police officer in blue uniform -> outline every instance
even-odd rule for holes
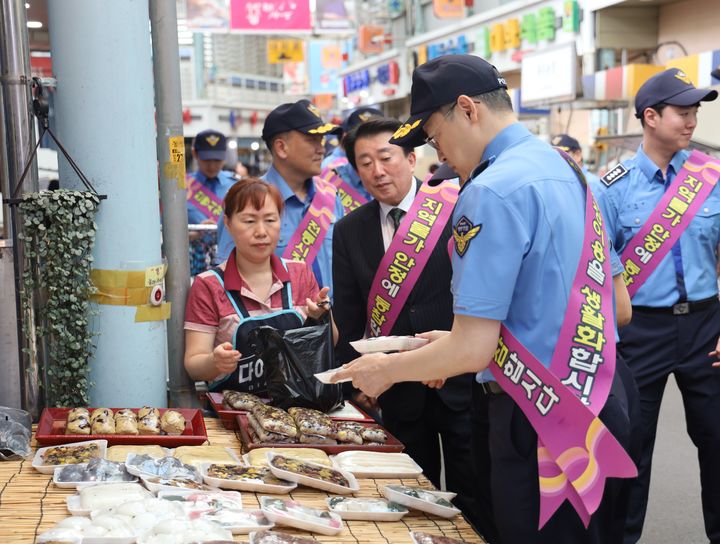
[[[496,523],[498,535],[489,542],[518,543],[619,543],[622,531],[614,517],[619,484],[608,480],[602,502],[586,529],[567,501],[540,531],[537,435],[519,406],[507,395],[486,370],[496,349],[502,323],[545,365],[549,366],[567,306],[570,288],[579,262],[584,229],[585,189],[574,171],[559,153],[533,136],[515,117],[503,78],[492,65],[473,55],[445,55],[419,66],[413,74],[411,117],[390,141],[399,145],[430,144],[464,181],[453,215],[454,234],[452,291],[455,319],[450,333],[435,332],[433,341],[423,348],[405,353],[365,355],[337,373],[337,379],[351,378],[355,386],[374,397],[399,381],[433,381],[466,372],[477,372],[472,401],[485,410],[485,422],[479,416],[475,425],[473,447],[479,474],[489,473],[490,497],[477,497]],[[628,440],[626,391],[617,377],[600,418],[623,445]]]
[[[306,99],[291,103],[282,104],[269,113],[263,126],[262,137],[268,147],[273,158],[273,163],[261,179],[277,186],[284,201],[280,237],[276,250],[278,257],[282,255],[300,223],[310,207],[316,191],[313,177],[320,174],[324,151],[322,140],[325,135],[335,133],[340,127],[323,121],[317,108]],[[332,235],[335,222],[343,217],[344,212],[340,197],[337,195],[333,212],[334,219],[311,266],[318,284],[332,288]],[[222,220],[218,222],[218,260],[225,260],[234,246],[233,240],[225,229]]]
[[[358,125],[374,117],[383,117],[383,113],[379,110],[373,107],[363,106],[354,110],[346,117],[341,126],[342,132],[340,143],[322,162],[322,170],[334,164],[334,169],[339,176],[368,200],[372,199],[370,193],[365,189],[359,176],[356,170],[347,160],[347,155],[344,148],[345,136]]]
[[[715,187],[678,241],[632,298],[633,318],[629,326],[621,329],[618,350],[632,371],[640,392],[642,423],[642,456],[639,465],[639,476],[632,488],[625,538],[626,543],[636,543],[640,538],[647,506],[652,456],[660,407],[668,376],[673,373],[683,396],[688,432],[698,451],[702,489],[702,500],[706,532],[711,542],[720,544],[720,465],[717,457],[720,452],[720,375],[711,365],[718,357],[718,339],[720,335],[720,307],[718,303],[717,264],[720,235],[720,190]],[[719,95],[715,90],[696,89],[685,74],[677,69],[669,69],[650,78],[639,90],[635,100],[636,115],[643,125],[643,140],[635,155],[609,171],[601,180],[598,200],[606,220],[608,232],[618,253],[622,253],[655,208],[689,155],[687,148],[696,125],[700,102],[714,100]]]
[[[198,167],[197,171],[191,173],[187,176],[197,181],[201,186],[203,191],[216,195],[220,200],[224,198],[229,189],[237,180],[232,174],[222,169],[226,159],[227,147],[227,140],[224,134],[218,131],[210,129],[199,132],[193,140],[191,151]],[[190,236],[191,274],[195,275],[206,270],[209,264],[208,259],[213,260],[213,254],[216,241],[216,237],[212,233],[192,232]],[[201,209],[195,205],[188,199],[187,203],[188,225],[203,224],[216,224],[218,218],[209,216]]]

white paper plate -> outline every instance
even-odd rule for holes
[[[52,475],[56,468],[67,466],[74,463],[72,463],[57,465],[47,465],[43,463],[42,456],[47,450],[54,448],[66,446],[68,447],[85,445],[94,443],[99,445],[100,457],[104,459],[107,446],[107,440],[99,439],[73,443],[60,446],[51,446],[39,448],[36,452],[32,462],[32,467],[40,473]]]
[[[362,421],[366,421],[367,417],[363,414],[354,406],[350,403],[346,401],[343,407],[335,409],[325,414],[329,417],[337,419],[353,420]]]
[[[408,455],[403,453],[392,453],[357,451],[346,451],[330,457],[334,467],[339,470],[351,472],[357,478],[374,478],[378,479],[387,478],[415,478],[421,475],[423,471],[421,467]],[[360,457],[370,460],[377,458],[377,464],[363,463],[353,464],[353,458]],[[391,461],[395,459],[403,461],[402,466],[393,466]],[[384,461],[387,465],[383,465]]]
[[[346,378],[339,380],[336,382],[332,382],[331,379],[332,376],[339,371],[343,369],[341,368],[342,367],[314,374],[315,378],[324,384],[341,383],[345,383],[351,381],[351,378]]]
[[[362,354],[381,352],[404,351],[414,350],[428,343],[428,339],[409,336],[386,336],[382,337],[374,337],[350,342],[350,345],[358,352]]]
[[[445,518],[452,518],[461,513],[460,510],[454,507],[450,508],[434,503],[407,495],[404,493],[393,488],[398,486],[384,486],[382,492],[385,497],[392,501],[405,506],[436,515]],[[426,492],[431,493],[439,498],[450,500],[455,497],[456,493],[436,491],[422,490]]]
[[[115,480],[111,480],[75,481],[59,481],[58,479],[60,470],[68,465],[63,465],[56,468],[53,474],[53,482],[56,487],[66,489],[77,489],[78,486],[90,485],[104,483],[134,483],[138,482],[138,478],[135,476],[129,480],[123,480],[122,482]]]
[[[283,500],[273,497],[268,497],[262,496],[260,499],[260,505],[267,518],[279,525],[284,525],[321,534],[333,536],[339,533],[343,530],[342,519],[335,513],[329,512],[330,519],[335,522],[335,527],[321,521],[321,518],[317,518],[317,521],[292,515],[292,513],[280,511],[273,508],[267,504],[268,501]],[[294,503],[296,501],[288,501]]]
[[[275,494],[286,494],[298,487],[296,482],[288,482],[288,485],[277,485],[260,483],[256,481],[248,481],[216,478],[208,476],[207,472],[208,468],[212,463],[203,463],[200,467],[200,472],[206,484],[215,487],[234,490],[252,492],[257,492]]]
[[[348,494],[357,492],[360,488],[356,478],[349,472],[342,470],[338,470],[349,483],[348,487],[343,486],[308,476],[277,468],[272,463],[272,459],[279,454],[272,452],[267,452],[267,457],[270,469],[275,476],[281,479],[298,483],[310,487],[338,494]],[[330,468],[323,465],[306,461],[298,460],[304,463],[323,469]],[[285,457],[292,458],[292,456],[284,455]]]
[[[346,520],[373,521],[398,521],[410,511],[404,507],[402,511],[379,511],[375,512],[371,511],[355,510],[341,510],[332,507],[331,503],[333,498],[331,497],[326,499],[329,511],[335,513],[343,519]],[[354,498],[353,500],[361,501],[365,500],[370,501],[382,501],[388,503],[387,499],[370,499]]]

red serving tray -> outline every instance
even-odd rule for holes
[[[222,393],[216,392],[207,392],[206,395],[213,409],[218,415],[223,425],[227,429],[238,429],[236,417],[241,414],[246,414],[245,410],[235,410],[227,409],[223,404],[223,397]],[[374,422],[375,420],[356,405],[346,400],[345,402],[351,405],[361,414],[360,418],[330,417],[336,420],[343,420],[363,422]],[[263,399],[263,401],[269,402],[269,400]]]
[[[119,445],[158,445],[171,448],[186,445],[200,445],[207,441],[207,432],[201,410],[195,409],[171,408],[183,415],[186,421],[185,431],[180,435],[161,435],[93,434],[88,435],[70,434],[65,434],[68,413],[71,408],[45,408],[42,413],[36,431],[36,442],[41,445],[59,445],[76,442],[98,439],[104,439],[108,441],[108,446]],[[161,415],[169,409],[159,408]],[[112,408],[114,413],[120,408]],[[93,408],[87,408],[91,413]],[[137,408],[131,409],[137,413]]]
[[[404,445],[396,438],[378,424],[363,424],[365,426],[383,429],[387,436],[387,440],[385,444],[381,445],[366,445],[346,444],[328,445],[324,444],[282,443],[256,443],[252,441],[248,426],[247,414],[243,413],[236,416],[242,442],[247,450],[262,448],[312,448],[321,450],[329,454],[337,454],[346,451],[372,451],[390,453],[401,453],[404,449]]]

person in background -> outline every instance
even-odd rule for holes
[[[643,126],[643,140],[635,155],[610,170],[601,180],[598,201],[605,218],[609,237],[620,255],[625,269],[625,279],[632,298],[632,322],[620,330],[619,354],[626,360],[640,391],[642,444],[639,476],[632,486],[624,543],[631,544],[640,540],[647,506],[653,452],[660,406],[668,376],[673,373],[683,398],[688,433],[698,450],[703,511],[707,536],[712,543],[720,543],[720,467],[717,462],[720,445],[720,427],[717,416],[720,411],[720,374],[711,368],[720,352],[720,304],[718,300],[717,268],[720,239],[720,190],[715,186],[701,197],[695,177],[705,180],[698,172],[699,163],[691,164],[690,176],[680,174],[690,154],[687,149],[697,124],[700,102],[716,100],[718,91],[696,88],[684,72],[674,68],[655,75],[642,85],[635,98],[635,113]],[[660,202],[669,194],[678,194],[664,204]],[[667,250],[663,257],[654,256],[654,251]],[[683,215],[681,222],[674,219],[679,212]],[[644,231],[645,224],[653,226],[650,231]]]
[[[337,126],[323,121],[316,107],[305,99],[292,103],[283,104],[271,111],[265,119],[262,136],[272,156],[272,165],[262,178],[278,188],[283,199],[284,209],[281,219],[280,235],[276,250],[277,255],[290,260],[302,260],[311,266],[319,285],[326,285],[332,289],[332,238],[335,222],[343,216],[343,208],[335,186],[313,177],[320,174],[323,151],[322,141],[324,136],[338,130]],[[220,222],[218,226],[218,254],[221,259],[227,258],[235,242],[226,230],[224,223]]]
[[[599,177],[590,171],[584,163],[582,148],[577,140],[567,134],[559,134],[552,138],[551,143],[553,146],[564,151],[569,154],[572,159],[580,166],[585,177],[588,182],[594,184],[599,183]]]
[[[372,198],[371,193],[364,187],[360,177],[355,168],[347,161],[347,153],[345,149],[345,139],[347,134],[357,126],[375,117],[383,117],[383,113],[376,108],[364,106],[354,110],[346,117],[341,126],[342,131],[339,145],[323,160],[322,167],[323,173],[328,169],[334,170],[346,184],[356,191],[367,201]]]
[[[426,62],[414,71],[411,95],[411,116],[393,136],[391,143],[408,146],[426,143],[438,150],[438,158],[459,174],[462,187],[453,212],[452,285],[454,319],[450,332],[434,332],[432,342],[418,349],[401,353],[365,355],[334,374],[334,381],[349,379],[369,396],[378,396],[397,382],[438,380],[468,372],[477,372],[473,387],[473,403],[487,403],[487,422],[476,422],[472,434],[488,437],[492,514],[502,543],[608,544],[622,541],[622,515],[616,511],[616,499],[622,488],[621,477],[604,480],[602,500],[585,524],[569,501],[555,504],[543,525],[541,521],[541,477],[547,461],[540,454],[545,453],[554,462],[562,455],[538,448],[538,439],[553,441],[575,434],[574,447],[567,443],[554,449],[587,447],[584,440],[591,426],[603,423],[611,435],[613,475],[631,478],[635,468],[624,450],[630,432],[625,404],[628,393],[610,363],[601,370],[599,397],[592,397],[592,365],[576,377],[579,383],[560,381],[577,357],[598,355],[601,363],[612,349],[607,341],[571,353],[573,327],[583,322],[577,304],[583,284],[589,282],[602,292],[600,318],[602,339],[614,332],[607,251],[587,215],[593,213],[575,164],[531,134],[516,118],[503,76],[488,62],[473,55],[445,55]],[[603,274],[591,279],[585,265],[591,242],[602,252]],[[577,397],[589,385],[588,402],[593,402],[593,412]],[[560,402],[548,406],[546,392],[552,391]],[[554,483],[566,481],[554,469],[550,478]],[[472,455],[484,463],[482,447]],[[607,456],[597,465],[607,470]]]
[[[234,173],[235,171],[235,177],[239,180],[244,178],[248,176],[250,174],[246,165],[240,161],[238,161],[235,166]]]
[[[328,286],[320,289],[310,268],[303,262],[283,260],[274,254],[280,234],[280,217],[284,205],[277,187],[256,178],[245,178],[232,186],[225,197],[223,221],[234,242],[229,258],[219,266],[198,275],[192,285],[186,306],[185,327],[185,368],[193,380],[208,382],[209,391],[229,389],[261,394],[265,391],[264,363],[256,357],[248,339],[249,332],[260,326],[270,326],[282,330],[302,327],[307,317],[318,319],[328,310]]]
[[[423,203],[428,195],[420,191],[421,183],[414,175],[415,153],[412,147],[389,144],[388,140],[402,124],[395,119],[377,117],[362,123],[345,135],[345,144],[349,162],[357,171],[373,199],[339,221],[335,228],[333,244],[334,315],[341,335],[335,352],[338,363],[346,363],[359,356],[348,342],[362,339],[372,327],[367,300],[375,300],[373,287],[381,282],[382,270],[381,263],[385,255],[407,248],[399,228],[404,220],[408,227],[415,219],[406,216],[415,202]],[[439,488],[441,467],[441,437],[447,489],[458,493],[456,503],[484,535],[488,530],[473,518],[477,512],[473,498],[477,481],[474,475],[470,444],[471,432],[470,413],[472,374],[450,378],[439,390],[414,382],[396,384],[378,398],[384,426],[404,444],[407,452],[423,469],[424,474]],[[392,326],[388,325],[386,335],[411,335],[437,329],[449,329],[452,323],[452,304],[448,295],[452,273],[447,246],[452,233],[448,213],[444,223],[433,218],[430,230],[437,230],[437,240],[421,249],[429,256],[422,266],[417,257],[415,267],[423,266],[417,279],[403,284],[393,294],[397,303],[404,289],[408,296]],[[360,405],[365,404],[364,394],[358,391]],[[418,223],[421,230],[426,223]]]
[[[197,134],[192,144],[192,155],[197,164],[197,171],[188,174],[186,178],[188,225],[215,224],[222,218],[222,200],[231,186],[236,181],[231,172],[224,171],[223,166],[226,160],[227,144],[226,137],[220,131],[206,130]],[[214,233],[190,232],[191,275],[195,275],[207,269],[208,265],[212,262],[216,239]]]
[[[428,171],[428,173],[433,176],[438,169],[440,165],[437,163],[433,163],[429,166]]]

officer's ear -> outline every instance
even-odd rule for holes
[[[647,126],[652,128],[656,128],[660,120],[662,113],[651,107],[649,107],[644,110],[643,115],[644,126]]]
[[[457,110],[471,122],[477,122],[480,116],[479,107],[480,103],[475,101],[470,97],[466,95],[460,95],[457,100]]]

